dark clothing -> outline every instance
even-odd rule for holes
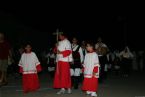
[[[8,42],[2,42],[4,43],[0,43],[0,59],[4,60],[2,59],[8,59],[9,52],[10,48],[10,46]]]
[[[103,55],[105,56],[99,56],[99,60],[101,69],[100,72],[100,76],[99,80],[100,82],[104,81],[104,80],[107,76],[107,72],[105,70],[105,66],[107,63],[107,56]]]
[[[121,70],[123,75],[129,75],[131,70],[131,59],[125,58],[123,58],[121,64]]]

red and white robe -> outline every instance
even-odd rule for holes
[[[23,53],[20,60],[19,64],[20,68],[20,73],[22,73],[23,77],[22,75],[22,80],[23,88],[24,92],[28,92],[37,90],[37,88],[38,90],[40,86],[38,77],[37,73],[41,71],[41,66],[39,61],[35,53],[33,52],[29,52],[31,53]]]
[[[62,53],[58,54],[57,53],[57,57],[56,59],[57,63],[56,70],[55,74],[53,87],[56,88],[71,88],[71,81],[70,70],[70,66],[69,62],[72,62],[72,51],[70,42],[66,39],[62,40],[61,40],[58,45],[57,49]]]
[[[98,90],[98,85],[99,71],[99,66],[100,68],[99,62],[98,55],[94,52],[90,53],[87,53],[84,60],[84,65],[82,66],[84,66],[83,70],[84,74],[84,79],[83,83],[82,90],[88,91],[95,92]],[[93,74],[94,73],[96,74]]]

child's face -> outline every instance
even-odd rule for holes
[[[27,45],[25,48],[26,52],[31,52],[31,48],[32,49],[30,45]]]
[[[93,52],[93,47],[89,44],[87,44],[86,47],[87,51],[91,52],[92,50]]]

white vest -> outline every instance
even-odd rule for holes
[[[82,48],[80,46],[78,53],[79,51],[81,63],[83,63],[84,57]],[[75,51],[78,49],[79,45],[75,45],[75,47],[72,43],[72,50]]]

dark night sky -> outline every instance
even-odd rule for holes
[[[23,7],[24,6],[12,8],[4,7],[6,8],[1,8],[0,12],[1,16],[1,31],[6,32],[7,32],[7,35],[13,39],[13,37],[18,38],[19,35],[20,37],[20,33],[26,37],[27,37],[33,38],[31,37],[29,36],[35,35],[35,39],[34,37],[33,41],[37,40],[37,42],[38,42],[37,38],[41,38],[42,42],[48,43],[45,41],[49,41],[50,35],[58,28],[65,32],[67,32],[70,36],[75,35],[76,35],[81,39],[89,39],[96,40],[99,35],[103,37],[104,41],[109,45],[115,47],[123,47],[126,43],[131,47],[134,49],[140,49],[144,47],[143,45],[138,45],[145,42],[145,38],[143,37],[144,29],[144,2],[138,2],[140,1],[135,2],[131,1],[133,2],[116,2],[96,3],[91,5],[89,4],[77,4],[75,5],[71,3],[63,5],[59,4],[61,5],[50,6],[51,4],[43,6],[36,6],[31,8],[27,6]],[[19,40],[20,39],[15,39],[15,41]],[[84,33],[88,33],[89,34],[84,34]],[[14,33],[15,31],[15,34],[11,34]],[[84,36],[84,38],[81,37]],[[32,30],[29,29],[34,29]]]

